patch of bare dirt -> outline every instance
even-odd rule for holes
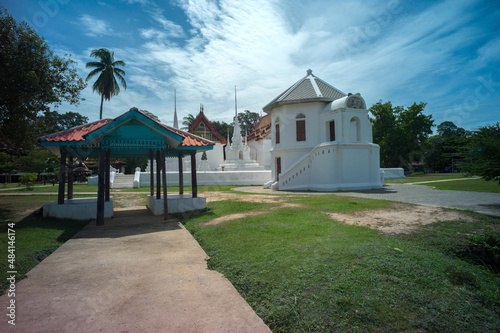
[[[285,197],[274,195],[251,194],[247,194],[224,192],[219,192],[215,191],[213,192],[204,192],[199,194],[207,198],[207,202],[220,201],[226,200],[239,201],[251,202],[266,203],[280,203],[291,199],[289,197]]]
[[[272,210],[279,208],[301,208],[305,206],[303,204],[295,203],[284,203],[278,206],[274,207],[267,210],[256,211],[244,213],[231,214],[219,217],[203,224],[204,226],[216,225],[225,222],[244,218],[256,216],[268,213]],[[263,201],[258,201],[261,202]]]
[[[440,221],[462,220],[464,221],[473,222],[475,218],[467,214],[452,210],[437,207],[433,207],[395,203],[390,209],[378,210],[359,211],[352,213],[325,213],[327,216],[337,221],[352,225],[365,226],[378,230],[384,233],[409,234],[414,231],[420,226]]]

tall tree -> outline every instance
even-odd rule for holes
[[[246,110],[242,113],[238,113],[238,120],[240,124],[241,131],[243,136],[248,133],[250,133],[255,125],[259,120],[261,116],[257,113]]]
[[[69,129],[74,127],[83,125],[88,123],[88,117],[82,115],[76,112],[67,112],[63,114],[59,113],[56,111],[46,111],[43,116],[39,117],[38,122],[38,128],[40,133],[52,133]]]
[[[86,86],[84,80],[78,76],[74,61],[55,55],[44,40],[25,22],[17,23],[11,15],[4,9],[0,7],[0,62],[1,66],[0,75],[0,141],[6,144],[10,152],[17,152],[31,149],[37,134],[35,123],[40,112],[48,111],[51,107],[56,107],[63,102],[71,104],[78,104],[81,100],[80,93]]]
[[[432,115],[427,116],[422,113],[427,103],[415,103],[406,109],[402,106],[393,107],[391,102],[382,103],[381,101],[371,106],[370,111],[375,118],[371,119],[373,126],[373,141],[381,146],[380,153],[381,165],[384,167],[400,167],[404,166],[409,162],[410,154],[421,151],[423,144],[432,131],[431,129],[433,125]]]
[[[125,71],[118,67],[126,65],[124,61],[114,59],[114,52],[104,48],[92,50],[90,56],[100,60],[96,62],[88,62],[86,65],[87,68],[94,68],[88,75],[86,79],[88,82],[93,76],[99,75],[97,79],[92,86],[93,92],[99,93],[101,95],[100,118],[101,120],[102,118],[103,103],[105,99],[109,101],[111,97],[118,95],[120,91],[120,88],[116,78],[118,78],[124,89],[128,88],[124,79]]]
[[[213,121],[211,122],[217,132],[223,136],[225,138],[227,138],[228,134],[229,132],[229,134],[233,133],[233,126],[223,121]]]
[[[487,180],[491,180],[498,181],[500,186],[500,123],[495,124],[482,127],[475,131],[471,138],[469,146],[469,154],[470,162],[468,166],[473,174],[476,174],[481,176]]]
[[[182,130],[186,130],[186,132],[194,121],[195,119],[194,115],[190,114],[187,115],[189,116],[184,117],[183,120],[182,124],[183,124]]]

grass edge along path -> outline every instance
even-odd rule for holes
[[[270,213],[226,222],[215,226],[201,226],[211,219],[237,211],[255,211],[254,203],[230,201],[209,203],[207,211],[180,218],[210,257],[209,267],[225,275],[271,329],[275,332],[392,332],[396,331],[465,332],[495,332],[500,326],[500,278],[483,267],[468,262],[458,257],[455,250],[449,252],[446,244],[438,246],[421,241],[434,232],[431,226],[418,237],[389,236],[368,228],[347,225],[328,219],[321,211],[350,211],[360,209],[384,208],[384,202],[366,199],[329,196],[320,198],[308,197],[293,201],[303,203],[307,208],[274,209]],[[450,230],[439,231],[452,238],[464,238],[464,230],[470,232],[490,224],[498,224],[497,220],[484,218],[479,222],[462,226],[458,235],[453,222],[444,223]]]

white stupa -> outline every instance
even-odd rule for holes
[[[238,119],[236,96],[236,89],[235,91],[235,108],[234,129],[231,144],[228,143],[226,147],[226,160],[218,166],[218,170],[228,171],[231,170],[260,170],[265,168],[260,164],[250,158],[250,149],[247,144],[245,139],[245,143],[243,143],[243,139],[241,135],[241,131]]]

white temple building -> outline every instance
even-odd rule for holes
[[[359,94],[346,94],[313,75],[310,69],[305,76],[262,108],[271,118],[271,179],[264,187],[282,190],[345,191],[383,188],[383,181],[381,174],[379,153],[380,147],[372,142],[372,129],[364,99]]]
[[[238,119],[237,112],[235,110],[234,125],[233,135],[232,137],[231,144],[226,146],[226,158],[224,162],[219,165],[218,170],[222,171],[237,170],[261,170],[265,168],[250,157],[250,148],[247,144],[247,139],[243,144],[243,139],[241,135],[241,130]]]

